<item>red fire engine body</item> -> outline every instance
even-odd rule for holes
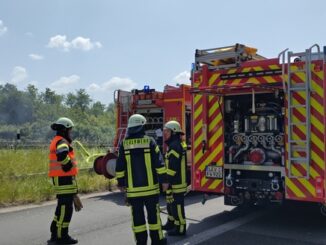
[[[174,120],[179,122],[185,133],[185,139],[189,147],[188,154],[188,164],[189,172],[188,176],[190,179],[191,153],[190,149],[191,145],[190,141],[191,135],[191,104],[190,85],[181,85],[177,87],[166,85],[163,92],[159,92],[146,86],[141,90],[135,89],[131,91],[117,90],[114,93],[114,100],[116,107],[116,134],[113,145],[113,149],[104,156],[97,157],[94,163],[94,169],[97,174],[103,175],[108,178],[113,178],[115,175],[115,168],[117,155],[117,151],[121,141],[124,139],[127,130],[128,118],[134,113],[142,114],[147,120],[145,127],[145,131],[146,135],[151,136],[155,139],[162,152],[165,152],[163,129],[164,125],[167,121]]]
[[[114,142],[114,147],[117,148],[122,139],[125,137],[129,116],[136,113],[141,114],[148,120],[145,126],[145,131],[146,135],[152,136],[157,142],[160,147],[163,147],[163,127],[166,122],[170,120],[175,120],[180,122],[182,128],[185,129],[185,137],[190,145],[190,141],[191,124],[190,120],[191,114],[191,97],[189,92],[190,86],[188,85],[181,85],[177,87],[166,85],[163,92],[159,92],[146,86],[141,90],[134,89],[130,92],[121,90],[117,90],[114,95],[116,108],[116,131],[117,133]]]
[[[192,189],[196,191],[224,194],[225,205],[239,205],[247,203],[267,202],[281,202],[285,199],[316,202],[325,204],[325,156],[325,121],[326,109],[325,88],[326,80],[325,49],[321,52],[319,46],[315,45],[301,53],[295,53],[285,50],[279,54],[278,58],[265,58],[257,54],[256,49],[239,44],[232,46],[214,49],[196,50],[194,66],[192,72],[192,83],[191,87],[192,101]]]
[[[117,108],[117,132],[114,144],[115,149],[125,136],[128,118],[132,114],[139,113],[147,117],[146,133],[156,138],[162,148],[163,140],[158,138],[165,122],[173,119],[179,121],[186,134],[186,139],[192,150],[188,158],[191,165],[191,182],[192,190],[200,192],[224,195],[225,205],[241,205],[247,203],[272,202],[281,202],[285,199],[321,203],[322,212],[326,214],[325,179],[326,171],[325,160],[326,156],[325,145],[326,101],[325,96],[326,82],[325,47],[322,53],[318,45],[314,45],[303,52],[295,53],[285,50],[281,52],[277,58],[265,58],[257,54],[257,49],[240,44],[214,49],[196,50],[195,61],[191,76],[192,86],[182,85],[178,87],[166,86],[163,92],[157,92],[148,88],[128,92],[120,90],[115,92],[115,101]],[[116,154],[110,153],[95,160],[94,167],[96,172],[110,178],[114,176]]]

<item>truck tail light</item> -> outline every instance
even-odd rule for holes
[[[316,177],[315,185],[316,191],[316,196],[320,198],[323,197],[324,192],[323,189],[323,182],[324,184],[323,178],[319,176],[320,177]]]
[[[201,175],[201,171],[200,170],[196,170],[195,175],[195,184],[194,182],[195,186],[195,187],[199,188],[200,187]]]

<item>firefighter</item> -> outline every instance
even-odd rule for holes
[[[75,244],[79,242],[70,236],[68,232],[69,224],[71,220],[73,212],[73,202],[74,198],[77,194],[77,188],[76,177],[78,170],[74,152],[72,146],[71,131],[74,124],[69,118],[61,117],[56,122],[51,125],[52,130],[56,131],[56,135],[52,140],[50,145],[49,164],[49,171],[48,176],[52,178],[53,187],[57,198],[57,204],[55,212],[55,215],[50,227],[51,235],[50,243],[59,244]]]
[[[131,207],[132,223],[132,228],[137,245],[146,245],[148,235],[144,211],[144,205],[147,211],[147,221],[152,244],[166,244],[167,241],[163,234],[160,216],[159,199],[159,182],[162,183],[163,190],[167,190],[167,184],[165,183],[166,171],[161,153],[154,139],[145,135],[144,126],[146,123],[146,118],[139,114],[134,114],[129,118],[127,128],[127,135],[120,145],[116,168],[116,175],[120,191],[126,192],[127,200]]]
[[[181,139],[184,134],[181,129],[180,124],[176,121],[171,120],[167,122],[164,126],[164,134],[165,142],[168,146],[165,158],[166,160],[167,177],[169,185],[169,187],[166,193],[166,200],[167,204],[168,218],[166,223],[163,227],[163,229],[168,231],[168,235],[173,236],[181,236],[186,234],[186,223],[184,205],[184,196],[187,189],[186,172],[186,162],[187,162],[186,158],[187,144]]]

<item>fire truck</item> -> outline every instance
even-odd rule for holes
[[[185,139],[188,145],[188,155],[189,177],[190,179],[191,153],[190,149],[191,129],[191,103],[190,86],[184,84],[176,86],[165,85],[163,92],[156,91],[148,86],[144,86],[144,88],[139,90],[135,89],[131,91],[117,90],[114,93],[114,101],[116,108],[116,133],[112,149],[104,156],[97,157],[94,163],[94,169],[96,173],[101,174],[108,178],[113,178],[115,175],[115,161],[117,157],[117,151],[120,144],[126,135],[128,120],[131,115],[136,113],[141,114],[147,119],[145,130],[146,135],[153,137],[163,153],[165,151],[163,131],[163,127],[166,122],[170,120],[176,120],[180,123],[185,132]]]
[[[280,203],[285,200],[306,201],[320,203],[322,212],[325,212],[325,169],[325,134],[325,98],[326,70],[325,59],[326,47],[321,52],[320,47],[316,44],[302,52],[295,53],[286,49],[274,58],[266,58],[256,53],[257,49],[239,44],[235,45],[211,49],[196,50],[191,78],[192,112],[192,190],[208,193],[224,194],[224,204],[236,206],[240,205],[270,202]]]

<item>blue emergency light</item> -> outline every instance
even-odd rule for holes
[[[146,93],[149,93],[150,91],[150,87],[147,85],[145,85],[143,90],[145,94]]]
[[[191,66],[191,70],[194,71],[195,69],[195,63],[192,63]]]

